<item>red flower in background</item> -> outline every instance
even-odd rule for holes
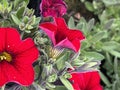
[[[34,79],[34,71],[32,65],[32,64],[38,57],[38,51],[32,39],[30,38],[27,39],[23,41],[20,38],[20,36],[16,29],[12,28],[0,28],[0,86],[1,86],[9,82],[15,82],[19,84],[27,86],[28,85],[32,84],[32,83]]]
[[[40,3],[40,8],[42,16],[45,17],[50,16],[55,17],[59,17],[63,16],[66,12],[67,11],[66,8],[67,7],[64,1],[62,0],[42,0],[41,5]]]
[[[40,24],[40,28],[46,32],[46,33],[52,41],[54,46],[57,47],[57,46],[69,48],[75,51],[76,53],[80,48],[80,41],[84,39],[85,38],[81,31],[80,30],[70,29],[68,28],[63,18],[54,18],[54,22],[53,23],[47,22]]]
[[[100,77],[98,73],[99,72],[87,72],[85,73],[72,73],[72,78],[70,80],[72,83],[74,90],[103,90],[100,84]]]

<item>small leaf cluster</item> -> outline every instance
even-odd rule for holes
[[[8,0],[1,0],[0,3],[0,20],[1,18],[0,26],[3,27],[7,27],[9,26],[18,28],[19,30],[23,32],[30,33],[34,30],[34,31],[38,29],[38,25],[40,21],[40,17],[36,17],[34,14],[34,10],[28,8],[27,5],[29,2],[29,0],[12,0],[14,1]]]

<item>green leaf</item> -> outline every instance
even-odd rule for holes
[[[91,2],[87,1],[85,3],[86,8],[90,11],[94,11],[94,8]]]
[[[81,17],[79,22],[76,26],[76,28],[81,30],[86,36],[88,32],[87,23],[84,17]]]
[[[48,76],[47,81],[50,82],[55,82],[57,79],[57,74],[51,74],[53,75]]]
[[[108,20],[104,26],[105,31],[106,30],[110,29],[114,21],[114,19],[109,19],[111,20]]]
[[[90,40],[91,43],[96,43],[96,42],[101,40],[102,39],[107,37],[107,32],[103,31],[96,33]]]
[[[41,17],[36,17],[34,25],[38,25],[40,23]]]
[[[109,42],[104,42],[102,48],[104,50],[110,52],[108,51],[115,50],[119,50],[120,44],[120,43],[113,41],[107,41]]]
[[[19,19],[23,18],[23,14],[25,9],[25,7],[20,7],[17,12],[16,14]]]
[[[57,85],[54,89],[49,89],[52,90],[69,90],[64,86]]]
[[[68,90],[74,90],[71,84],[67,79],[62,76],[58,77],[60,78],[61,82],[65,85]]]
[[[55,88],[55,85],[50,83],[46,82],[46,87],[47,89],[54,88]]]
[[[7,8],[9,3],[8,2],[7,0],[2,0],[3,2],[4,8]]]
[[[23,6],[26,6],[28,5],[29,1],[30,0],[14,0],[14,7],[15,9],[22,3]],[[25,5],[23,5],[23,4],[24,4]]]
[[[32,85],[34,87],[31,89],[29,88],[28,90],[47,90],[43,88],[38,84],[34,82]]]
[[[21,22],[15,15],[11,14],[12,20],[13,20],[15,24],[19,25]]]
[[[87,57],[88,59],[97,60],[103,60],[104,58],[105,57],[101,54],[96,52],[86,52],[84,53],[85,57]]]
[[[120,0],[101,0],[103,1],[105,5],[109,6],[110,5],[119,5],[120,4]]]
[[[65,63],[68,59],[69,57],[69,53],[67,52],[65,53],[64,53],[58,58],[56,63],[58,70],[61,70],[65,68]]]
[[[70,29],[74,29],[75,27],[74,18],[72,17],[71,16],[68,22],[68,26]]]
[[[94,19],[90,19],[87,25],[87,27],[89,31],[94,27],[95,19],[93,18]]]
[[[117,75],[118,73],[118,61],[117,57],[115,57],[114,62],[114,71]]]
[[[15,8],[20,4],[21,0],[14,0],[14,8]]]
[[[120,58],[120,52],[119,52],[115,50],[111,50],[110,52],[109,50],[109,53],[115,56]]]
[[[110,82],[105,75],[101,72],[99,72],[102,80],[106,85],[108,87],[110,87],[111,83]]]

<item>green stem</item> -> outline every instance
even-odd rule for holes
[[[25,32],[24,30],[22,33],[21,31],[21,39],[23,39]]]

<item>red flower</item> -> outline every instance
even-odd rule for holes
[[[70,80],[72,83],[74,90],[103,90],[100,84],[100,77],[98,73],[99,72],[87,72],[85,73],[72,73],[72,78]]]
[[[81,31],[77,30],[73,30],[68,28],[63,18],[54,18],[54,22],[53,23],[47,22],[40,24],[40,28],[46,32],[46,33],[52,41],[55,47],[57,47],[57,46],[69,48],[75,51],[76,53],[80,48],[80,41],[84,39],[85,38]]]
[[[33,40],[30,38],[27,39],[22,41],[20,38],[20,36],[16,29],[12,28],[0,28],[0,86],[1,86],[9,82],[15,82],[19,84],[24,85],[26,86],[31,84],[33,82],[34,78],[34,71],[32,65],[32,64],[38,57],[38,51],[34,44]]]
[[[47,17],[48,16],[59,17],[63,16],[66,12],[66,7],[67,7],[64,1],[62,0],[42,0],[41,5],[40,3],[40,8],[42,16]]]

